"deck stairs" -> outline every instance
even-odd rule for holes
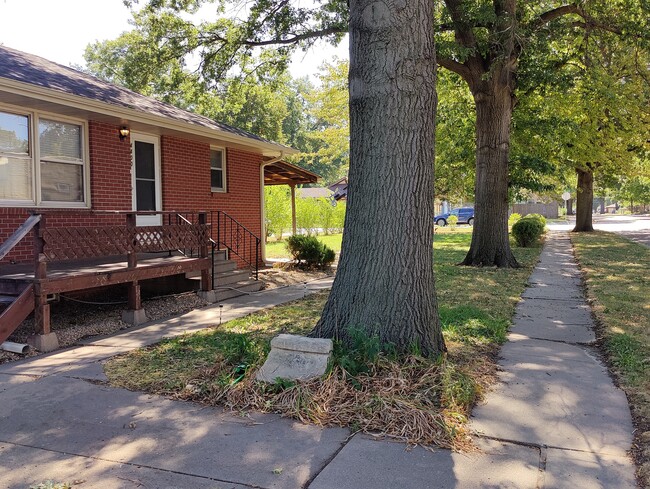
[[[32,284],[12,281],[0,281],[0,344],[7,340],[7,339],[29,315],[34,309],[34,293]]]
[[[264,287],[263,281],[253,279],[250,269],[237,269],[237,261],[228,259],[226,250],[216,250],[215,254],[213,274],[214,274],[214,288],[217,298],[217,302],[259,291]],[[196,280],[200,280],[200,272],[191,272],[186,274],[186,278]]]

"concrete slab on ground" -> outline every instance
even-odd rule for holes
[[[530,488],[536,487],[539,475],[539,449],[487,440],[476,440],[481,449],[480,453],[462,454],[440,449],[430,451],[420,447],[410,449],[403,443],[375,440],[365,436],[356,435],[341,451],[307,488],[312,489],[368,489],[389,488],[410,489]]]
[[[587,451],[624,457],[632,442],[632,422],[626,398],[622,391],[614,386],[605,367],[585,348],[562,343],[531,339],[517,335],[510,335],[510,341],[503,346],[502,353],[500,383],[486,396],[485,403],[474,409],[471,426],[474,431],[493,437],[527,443]]]
[[[590,308],[586,303],[572,302],[568,301],[556,302],[541,300],[530,299],[519,303],[516,309],[515,315],[513,319],[515,327],[521,318],[538,320],[545,319],[553,321],[557,321],[564,324],[579,324],[592,325],[593,321]]]
[[[34,486],[49,480],[60,483],[69,483],[78,482],[73,486],[88,489],[162,488],[167,489],[251,489],[251,487],[187,474],[164,471],[143,466],[112,462],[35,448],[0,443],[0,459],[3,470],[2,479],[3,489],[23,489]]]
[[[127,352],[131,348],[123,347],[107,347],[85,346],[83,347],[76,347],[33,358],[29,358],[15,362],[11,362],[0,365],[0,374],[25,375],[45,376],[66,372],[70,374],[76,370],[82,370],[88,365]]]
[[[6,391],[21,385],[24,383],[31,382],[38,380],[38,376],[20,375],[8,375],[0,373],[0,394],[2,394]]]
[[[543,299],[551,301],[565,301],[583,304],[584,302],[584,297],[582,291],[576,287],[568,284],[565,287],[555,286],[544,284],[531,284],[526,288],[521,297],[525,299]]]
[[[595,334],[590,324],[572,324],[548,318],[530,317],[520,317],[511,329],[511,332],[534,339],[542,339],[570,343],[575,343],[588,344],[595,342]]]
[[[201,330],[210,327],[215,327],[222,323],[291,301],[300,299],[310,294],[330,288],[333,281],[332,276],[307,283],[263,291],[247,296],[241,296],[196,310],[191,311],[183,315],[165,320],[150,323],[134,329],[119,334],[101,338],[92,338],[82,341],[82,344],[106,347],[108,346],[132,349],[150,345],[158,342],[163,338],[173,337]]]
[[[528,284],[543,284],[551,286],[575,286],[580,287],[582,284],[581,274],[577,273],[566,273],[557,271],[541,270],[536,269],[529,277]]]
[[[613,488],[622,489],[635,489],[637,486],[635,481],[633,468],[628,457],[614,457],[595,453],[566,450],[548,449],[546,453],[546,467],[544,475],[544,488],[563,489],[609,489]]]
[[[94,384],[85,381],[54,375],[10,389],[2,395],[3,416],[0,420],[0,442],[92,458],[114,463],[123,463],[257,487],[294,489],[303,485],[317,474],[340,448],[349,434],[348,430],[335,428],[326,429],[306,425],[273,415],[253,414],[246,416],[236,416],[217,409]],[[16,480],[29,481],[32,477],[31,467],[38,466],[40,461],[36,457],[17,469]]]

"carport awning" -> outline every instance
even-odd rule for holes
[[[321,178],[318,175],[298,166],[289,163],[284,161],[280,161],[264,167],[264,185],[291,185],[315,183]]]

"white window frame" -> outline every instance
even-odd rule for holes
[[[30,158],[32,166],[32,201],[0,199],[0,207],[27,207],[50,208],[80,208],[85,209],[91,207],[90,190],[90,164],[88,138],[88,128],[87,121],[42,111],[27,111],[4,104],[0,104],[0,111],[11,114],[28,117],[29,131],[28,135]],[[41,188],[41,164],[40,145],[38,144],[39,122],[41,118],[55,122],[70,123],[81,127],[82,162],[78,163],[65,160],[48,159],[47,162],[72,164],[82,166],[83,176],[82,183],[84,188],[82,192],[83,202],[49,201],[42,201]]]
[[[227,193],[227,152],[225,147],[215,146],[210,146],[210,151],[221,151],[222,155],[222,177],[223,187],[211,187],[211,192],[216,193]],[[211,177],[213,169],[211,165],[211,157],[210,160],[210,184],[212,181]]]

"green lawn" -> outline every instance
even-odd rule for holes
[[[463,446],[467,441],[465,425],[471,407],[495,378],[494,354],[503,341],[517,302],[540,251],[540,247],[529,249],[515,248],[515,254],[524,267],[517,270],[460,267],[456,265],[466,253],[471,237],[471,228],[437,233],[434,249],[437,291],[441,321],[449,352],[443,359],[423,359],[414,354],[398,356],[389,352],[378,357],[370,337],[361,340],[357,349],[349,351],[338,349],[331,372],[326,378],[304,383],[257,384],[251,375],[264,360],[272,337],[282,332],[305,334],[315,325],[329,292],[319,293],[298,301],[226,323],[220,327],[164,341],[157,345],[132,352],[107,363],[105,369],[112,384],[130,389],[162,394],[209,404],[224,404],[234,409],[254,409],[275,412],[323,425],[342,425],[368,431],[379,431],[414,442],[433,443],[442,446]],[[359,357],[369,362],[359,369]],[[386,381],[401,377],[403,384]],[[392,391],[387,385],[402,386]]]
[[[290,258],[290,255],[287,250],[285,244],[285,240],[279,241],[268,241],[266,244],[266,257],[274,259],[283,258]],[[317,236],[318,239],[332,249],[338,254],[341,250],[342,234],[334,234],[330,235],[321,235]]]
[[[572,233],[571,236],[581,268],[585,274],[587,288],[598,323],[599,333],[611,364],[617,375],[620,385],[627,393],[637,424],[635,444],[638,448],[636,452],[641,467],[639,476],[650,485],[650,386],[650,252],[648,248],[612,233],[595,232],[591,233]]]

